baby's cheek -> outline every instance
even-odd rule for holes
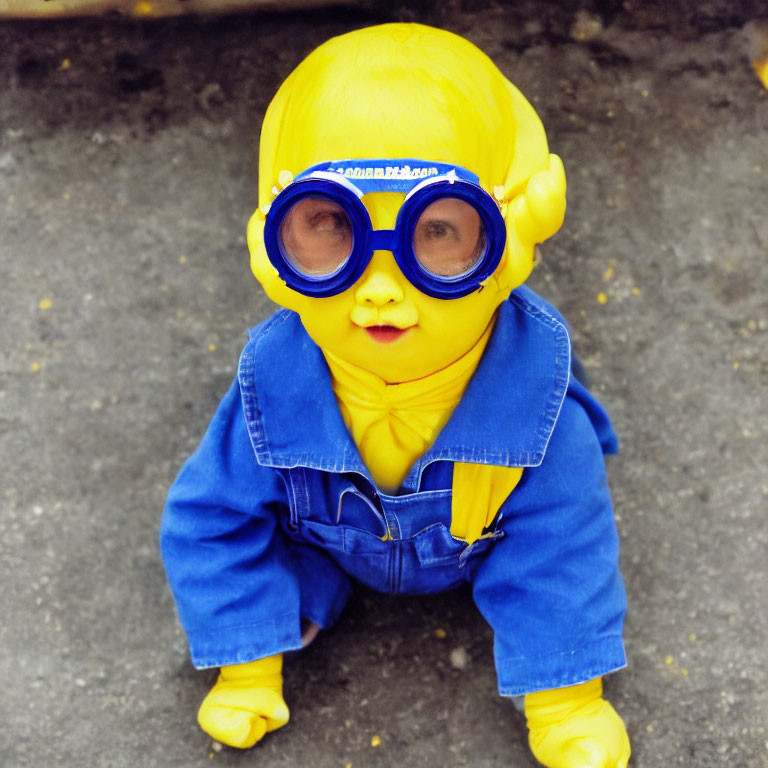
[[[350,314],[354,303],[348,299],[342,299],[343,295],[318,299],[302,296],[295,307],[305,328],[312,339],[322,348],[329,348],[332,350],[349,342],[349,338],[351,327]]]

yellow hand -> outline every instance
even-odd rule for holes
[[[630,754],[630,745],[624,724],[609,702],[602,699],[602,683],[600,677],[581,685],[531,694],[525,697],[525,711],[528,723],[531,750],[538,761],[548,768],[626,768]]]
[[[277,655],[246,664],[222,667],[218,680],[201,704],[198,714],[198,722],[201,728],[216,740],[233,747],[249,748],[261,739],[265,734],[286,724],[289,719],[289,711],[282,695],[282,655]]]

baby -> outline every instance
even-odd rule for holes
[[[602,694],[601,676],[626,665],[621,635],[625,601],[603,455],[616,450],[616,439],[602,407],[573,375],[567,326],[551,307],[523,285],[533,266],[535,246],[559,230],[565,212],[565,177],[560,159],[549,153],[543,127],[531,106],[478,48],[451,33],[418,25],[393,24],[365,29],[332,39],[313,52],[284,82],[266,113],[260,144],[259,207],[247,227],[252,270],[271,299],[285,308],[252,331],[235,379],[196,453],[186,463],[169,494],[160,537],[164,560],[195,666],[222,668],[198,715],[201,727],[219,741],[245,749],[289,720],[282,692],[282,653],[301,647],[338,619],[355,579],[385,593],[430,593],[470,582],[476,606],[492,627],[499,693],[523,697],[533,755],[551,768],[624,768],[631,752],[624,725]]]

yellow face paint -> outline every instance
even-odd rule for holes
[[[344,360],[374,373],[389,383],[420,378],[443,368],[458,359],[472,347],[489,323],[499,303],[505,297],[495,280],[489,280],[485,288],[462,298],[448,301],[434,298],[420,292],[402,274],[391,252],[377,250],[357,284],[340,294],[325,298],[310,298],[290,290],[286,305],[298,312],[308,333],[320,347]],[[364,197],[375,229],[392,229],[403,196],[391,193],[374,193]]]
[[[321,348],[390,382],[411,381],[442,369],[471,349],[493,318],[497,306],[531,273],[534,246],[559,229],[565,209],[565,179],[559,159],[548,153],[545,134],[535,111],[483,53],[463,38],[444,31],[418,25],[394,24],[360,30],[328,41],[301,63],[280,88],[266,115],[260,145],[260,205],[249,223],[248,236],[252,270],[274,302],[298,312],[309,335]],[[342,293],[328,298],[309,298],[286,287],[269,261],[263,243],[264,218],[271,201],[289,180],[310,166],[325,161],[360,158],[406,158],[457,164],[477,174],[484,189],[498,200],[507,225],[507,244],[501,264],[480,290],[458,299],[437,299],[421,293],[402,275],[390,251],[376,251],[358,283]],[[403,197],[392,193],[372,193],[363,198],[375,229],[392,229]]]

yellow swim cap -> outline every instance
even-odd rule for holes
[[[466,39],[446,31],[418,24],[388,24],[355,31],[329,40],[310,54],[286,79],[268,109],[261,134],[259,205],[268,203],[281,170],[295,174],[313,164],[332,159],[375,157],[388,158],[411,157],[455,163],[476,172],[486,190],[503,184],[509,197],[536,171],[548,166],[548,150],[544,129],[533,108],[484,53]]]

